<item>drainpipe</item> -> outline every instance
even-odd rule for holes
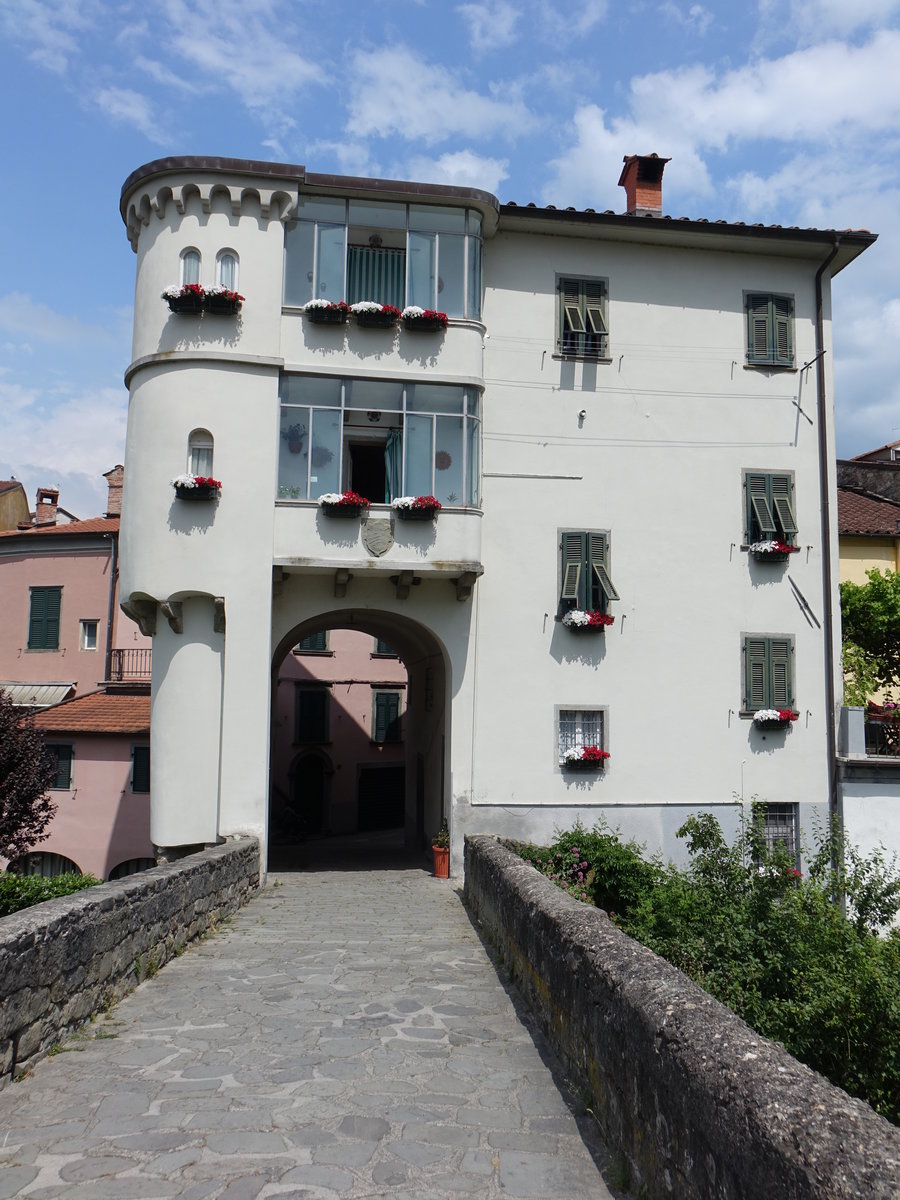
[[[834,613],[832,583],[832,547],[830,514],[831,508],[828,478],[827,405],[824,357],[823,275],[838,253],[841,239],[836,236],[829,254],[817,270],[815,277],[815,300],[816,308],[815,341],[816,358],[821,526],[823,573],[826,719],[829,818],[833,821],[842,819],[837,782],[836,696],[834,682]]]
[[[107,534],[103,536],[110,538],[110,569],[105,659],[105,671],[104,678],[107,683],[111,678],[112,642],[112,637],[115,608],[115,596],[117,580],[117,534]]]

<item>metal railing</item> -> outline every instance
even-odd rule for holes
[[[142,648],[140,649],[115,649],[111,650],[110,669],[110,682],[145,682],[151,679],[152,648]]]
[[[872,756],[887,756],[900,757],[900,722],[896,719],[876,717],[866,717],[865,724],[865,742],[866,754]]]

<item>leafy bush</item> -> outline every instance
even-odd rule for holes
[[[44,901],[63,896],[97,885],[101,881],[89,874],[79,874],[72,872],[49,878],[37,876],[23,876],[7,872],[0,876],[0,917],[5,916]]]
[[[805,879],[783,846],[768,848],[762,835],[762,809],[755,805],[735,844],[728,845],[715,818],[707,814],[690,818],[677,833],[686,840],[691,864],[684,870],[643,860],[635,843],[623,844],[599,827],[589,834],[579,827],[558,835],[551,848],[522,847],[522,855],[571,893],[608,908],[621,928],[678,967],[765,1036],[784,1045],[789,1052],[896,1123],[900,1123],[900,932],[879,937],[900,910],[900,883],[896,863],[879,850],[865,858],[833,832],[819,832]],[[573,888],[572,871],[576,857],[584,879]]]

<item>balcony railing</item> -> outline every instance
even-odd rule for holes
[[[139,649],[115,649],[111,650],[110,675],[110,682],[148,682],[151,678],[152,648],[141,648]]]
[[[865,722],[865,742],[866,754],[872,756],[881,756],[900,757],[900,719],[875,716],[867,716]]]

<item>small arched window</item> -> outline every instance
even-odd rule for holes
[[[232,250],[222,250],[218,255],[217,260],[216,283],[232,291],[237,291],[238,285],[238,257]]]
[[[63,874],[70,874],[82,875],[81,870],[74,861],[60,854],[43,851],[29,854],[10,864],[7,869],[11,873],[23,876],[34,876],[46,878],[54,878]]]
[[[181,259],[181,284],[200,284],[200,274],[201,258],[199,252],[193,249],[190,249],[183,252]]]
[[[190,473],[196,476],[207,477],[213,477],[213,453],[214,441],[210,432],[204,429],[196,429],[189,435],[188,448],[188,468]]]

